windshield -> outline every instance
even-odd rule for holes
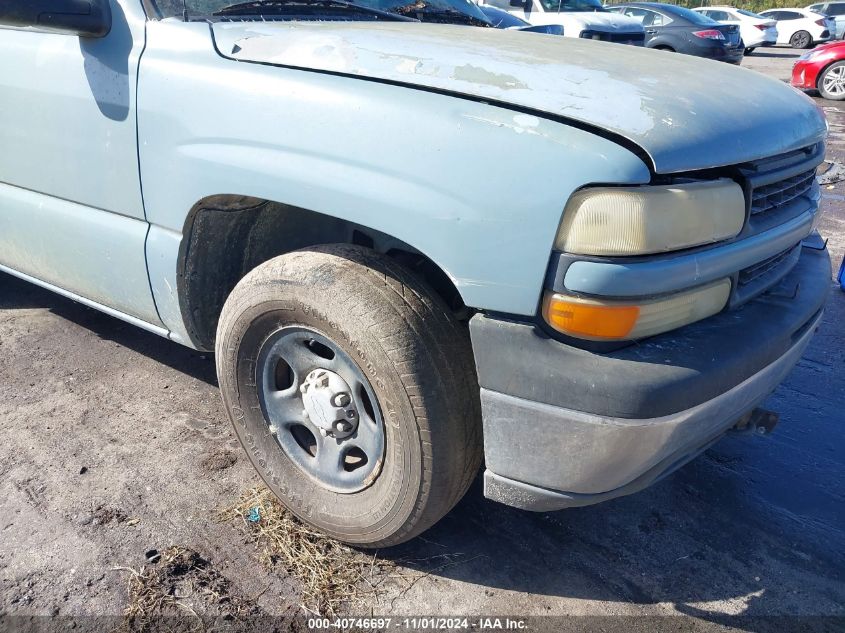
[[[422,19],[436,16],[435,20],[429,21],[467,23],[457,18],[468,16],[482,23],[481,25],[489,24],[489,21],[474,3],[469,0],[347,0],[353,4]],[[190,19],[209,18],[215,13],[240,1],[238,0],[183,0],[157,0],[153,0],[162,18],[175,17],[182,17],[186,10]],[[273,8],[268,5],[266,12],[256,11],[250,14],[226,15],[227,20],[238,19],[245,20],[256,19],[261,15],[265,17],[275,14]],[[314,19],[320,19],[319,11],[312,11]],[[281,17],[289,17],[292,11],[286,11]],[[368,19],[359,14],[358,19]],[[307,0],[303,0],[302,5],[306,4]]]
[[[743,15],[754,18],[761,19],[767,19],[762,16],[753,12],[742,9],[736,9],[737,12]]]
[[[605,12],[606,10],[602,5],[601,0],[540,0],[546,12]]]

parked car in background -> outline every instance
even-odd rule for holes
[[[479,9],[488,19],[494,27],[502,29],[510,29],[554,35],[564,35],[564,30],[560,24],[533,25],[501,9],[487,5],[479,5]]]
[[[645,38],[643,27],[637,21],[618,14],[608,12],[602,5],[600,0],[483,0],[483,4],[501,9],[534,25],[557,24],[563,26],[564,36],[642,46]]]
[[[835,21],[819,13],[803,9],[788,8],[790,9],[774,9],[761,12],[759,16],[776,21],[777,34],[777,44],[788,44],[794,48],[802,49],[811,47],[815,44],[828,41],[835,29]]]
[[[776,44],[778,35],[775,22],[747,10],[726,6],[719,6],[715,7],[700,7],[692,10],[700,13],[720,23],[737,25],[740,29],[740,34],[745,46],[745,54],[750,55],[755,48],[772,46]]]
[[[817,90],[823,98],[834,100],[845,100],[845,41],[836,41],[821,45],[801,56],[792,68],[791,83],[796,88],[807,90]]]
[[[836,39],[842,39],[845,35],[845,2],[830,2],[814,4],[804,8],[817,12],[832,18],[835,23],[835,31],[833,35]]]
[[[743,57],[744,51],[738,25],[721,24],[701,14],[679,6],[653,2],[635,2],[608,7],[611,12],[618,12],[641,22],[645,31],[645,47],[671,51],[739,64]]]

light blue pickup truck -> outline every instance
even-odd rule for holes
[[[817,326],[831,279],[828,254],[815,231],[819,193],[814,171],[824,156],[825,120],[808,98],[778,82],[743,69],[633,47],[486,28],[484,16],[468,0],[266,0],[232,5],[229,0],[14,0],[0,5],[0,268],[192,348],[214,351],[222,396],[237,435],[264,481],[295,514],[338,540],[374,547],[400,543],[430,527],[459,501],[485,461],[485,495],[527,510],[550,510],[593,503],[642,489],[692,458],[732,428],[756,426],[755,408],[795,365]]]

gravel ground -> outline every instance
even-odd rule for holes
[[[780,426],[769,438],[729,437],[657,486],[636,495],[587,508],[544,514],[525,513],[486,501],[477,483],[456,509],[422,538],[380,555],[396,561],[401,577],[384,584],[384,594],[357,607],[356,612],[381,614],[620,615],[689,616],[670,620],[672,630],[723,630],[725,624],[752,631],[836,624],[825,620],[769,620],[770,616],[845,616],[845,460],[841,449],[845,435],[845,294],[833,289],[822,327],[799,365],[765,405],[781,414]],[[231,524],[215,521],[215,514],[257,480],[231,433],[217,392],[212,359],[0,273],[0,573],[0,615],[120,615],[127,604],[127,572],[116,567],[141,567],[148,551],[185,546],[202,554],[233,593],[248,597],[269,614],[301,613],[298,581],[259,566],[253,548]],[[845,183],[824,190],[822,231],[837,267],[845,249]],[[786,80],[797,52],[780,48],[755,52],[743,66]],[[838,106],[818,100],[831,122],[828,159],[845,162],[844,112]],[[622,623],[632,631],[641,620],[611,620]]]

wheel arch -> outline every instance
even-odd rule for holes
[[[461,318],[469,317],[469,312],[451,274],[431,258],[405,242],[374,229],[341,218],[267,199],[233,194],[215,194],[200,199],[192,207],[186,218],[178,254],[176,279],[179,308],[184,326],[193,347],[204,350],[213,350],[217,324],[224,302],[238,281],[257,266],[279,255],[310,246],[333,244],[354,244],[371,248],[398,261],[421,277]]]
[[[676,47],[669,43],[669,39],[664,36],[660,36],[653,39],[648,43],[647,47],[654,49],[661,50],[666,50],[672,52],[676,52]]]

